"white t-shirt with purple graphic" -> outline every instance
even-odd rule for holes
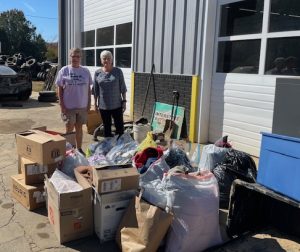
[[[80,66],[77,69],[69,65],[63,67],[58,73],[56,81],[56,85],[63,88],[63,98],[64,104],[67,109],[76,109],[87,108],[88,102],[89,97],[88,97],[90,85],[92,85],[92,80],[91,75],[88,69]]]

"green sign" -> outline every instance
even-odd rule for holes
[[[158,102],[156,102],[153,116],[152,125],[151,125],[154,132],[163,132],[166,122],[167,119],[171,120],[171,117],[172,105]],[[174,131],[173,135],[175,139],[179,139],[180,137],[181,131],[184,115],[184,107],[176,106],[174,106],[175,116],[176,116],[174,121],[175,123]]]

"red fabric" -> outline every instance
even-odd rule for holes
[[[158,147],[157,148],[151,147],[149,147],[138,153],[134,156],[133,160],[135,163],[136,168],[140,168],[147,162],[148,158],[153,157],[155,157],[159,159],[163,154],[163,150],[162,149]]]

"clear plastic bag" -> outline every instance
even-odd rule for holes
[[[183,252],[187,251],[194,252],[202,251],[212,246],[222,243],[219,226],[219,204],[218,185],[214,176],[211,172],[207,172],[203,175],[193,174],[180,174],[176,173],[172,174],[167,174],[164,178],[161,186],[165,192],[167,199],[167,211],[168,209],[175,215],[168,234],[165,251],[171,252],[176,251]]]
[[[89,164],[89,163],[85,156],[81,154],[78,150],[74,149],[74,150],[69,151],[64,160],[63,163],[61,170],[64,173],[69,176],[73,178],[75,178],[74,169],[79,166],[88,166]]]
[[[61,193],[74,192],[79,191],[83,189],[74,179],[68,176],[64,173],[56,169],[49,180],[53,185],[57,191],[57,192]]]
[[[212,171],[214,167],[216,167],[217,164],[222,162],[226,154],[230,148],[228,148],[218,147],[213,144],[210,144],[203,147],[202,154],[200,160],[200,162],[198,168],[199,171],[206,171],[204,170]]]
[[[118,139],[117,144],[117,145],[112,148],[106,155],[106,159],[113,164],[124,164],[131,163],[132,158],[136,152],[137,147],[138,145],[131,137],[127,132],[126,134],[124,134]]]

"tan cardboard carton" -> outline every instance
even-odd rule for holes
[[[65,133],[49,130],[47,130],[47,126],[40,126],[42,127],[33,128],[33,130],[39,130],[47,133],[56,135],[58,134],[64,137],[66,140],[68,142],[74,146],[76,146],[76,141],[75,132]]]
[[[41,184],[33,186],[29,185],[25,185],[24,177],[20,174],[17,175],[15,175],[11,176],[12,182],[12,186],[11,193],[13,197],[17,200],[25,207],[30,210],[32,210],[45,206],[44,188],[44,184]]]
[[[87,125],[86,123],[87,128],[87,132],[90,134],[93,134],[95,129],[102,123],[102,119],[99,112],[94,110],[90,110],[88,113],[87,120]]]
[[[48,164],[42,165],[44,164],[39,164],[26,158],[22,157],[19,156],[19,164],[21,172],[22,175],[23,173],[25,184],[28,185],[32,185],[42,183],[44,183],[45,173],[49,178],[52,175],[56,168],[58,168],[59,164],[59,163]]]
[[[49,221],[52,226],[57,237],[60,243],[62,243],[74,240],[94,234],[93,233],[93,220],[92,197],[92,188],[85,179],[82,179],[81,184],[83,188],[82,190],[77,192],[63,193],[58,193],[51,182],[46,178],[45,183],[47,194],[47,199],[48,215]]]
[[[49,164],[58,162],[63,160],[65,154],[66,148],[66,139],[59,135],[52,135],[42,131],[36,130],[31,130],[16,134],[16,139],[17,151],[19,155],[27,158],[40,164]]]
[[[136,168],[129,165],[119,165],[114,166],[93,167],[93,184],[96,190],[99,194],[106,193],[129,190],[136,190],[139,185],[139,174]]]
[[[123,191],[105,194],[100,195],[95,192],[94,195],[94,224],[95,232],[99,239],[100,239],[100,243],[116,239],[115,238],[117,229],[124,214],[132,198],[134,198],[137,193],[137,190],[130,190],[128,191]]]

